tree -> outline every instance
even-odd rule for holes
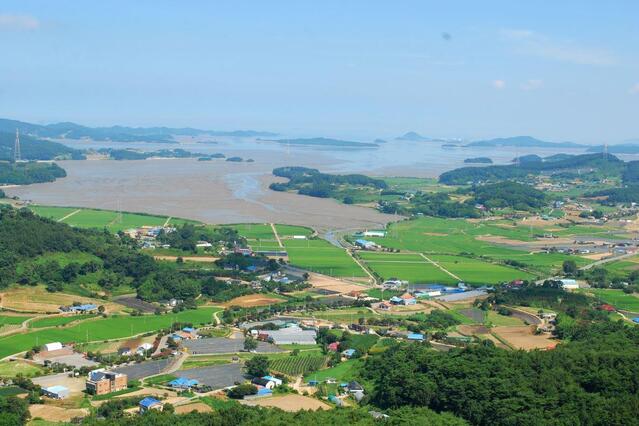
[[[30,417],[28,406],[28,403],[23,399],[11,396],[6,398],[0,398],[0,426],[5,426],[24,425]]]
[[[105,312],[105,307],[103,305],[99,305],[101,306],[98,306],[98,312],[101,314]]]
[[[257,355],[252,358],[246,362],[245,366],[249,375],[255,377],[261,377],[269,374],[269,360],[266,356],[262,355]]]
[[[244,342],[244,350],[249,351],[255,351],[253,350],[257,349],[258,343],[251,337],[247,338],[246,338]]]
[[[241,384],[229,390],[227,394],[230,398],[237,399],[241,399],[247,395],[253,395],[257,393],[257,387],[251,384]]]
[[[567,260],[563,262],[562,268],[564,273],[568,275],[572,275],[576,274],[578,270],[576,262],[573,260]]]

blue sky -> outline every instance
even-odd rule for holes
[[[475,138],[527,134],[552,140],[612,143],[639,137],[639,2],[635,1],[391,1],[115,1],[101,2],[4,0],[0,5],[0,116],[36,122],[73,121],[90,125],[115,124],[185,126],[225,130],[249,128],[301,135],[364,139],[395,136],[413,129],[427,136]]]

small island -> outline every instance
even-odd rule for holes
[[[491,164],[493,163],[492,159],[491,159],[487,157],[477,157],[473,158],[468,158],[464,160],[464,163],[471,164]]]

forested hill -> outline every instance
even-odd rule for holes
[[[76,160],[85,158],[84,154],[80,151],[55,142],[35,138],[25,134],[20,134],[21,159],[26,160],[43,160],[66,159],[72,159]],[[14,159],[15,129],[11,132],[6,132],[0,131],[0,159],[5,161]]]
[[[56,179],[66,177],[66,171],[54,163],[20,162],[21,163],[0,162],[0,185],[10,184],[11,185],[24,185],[29,184],[55,181]]]
[[[526,161],[510,165],[498,165],[483,167],[464,167],[452,170],[441,174],[439,179],[441,183],[457,185],[476,182],[497,181],[508,179],[524,178],[529,175],[538,175],[543,172],[555,172],[579,169],[593,169],[611,176],[619,176],[625,171],[626,163],[611,154],[605,157],[600,154],[582,154],[559,159],[549,157],[540,161]]]
[[[65,122],[46,125],[40,125],[14,120],[0,119],[0,132],[14,133],[17,128],[24,134],[43,138],[90,139],[98,141],[137,142],[174,143],[174,136],[196,136],[200,135],[238,137],[274,137],[276,133],[247,130],[227,131],[217,131],[188,128],[148,127],[130,127],[122,126],[100,127],[89,127],[69,122]]]
[[[512,137],[498,138],[493,139],[476,141],[470,143],[466,146],[473,147],[532,147],[555,148],[575,148],[584,147],[582,145],[571,142],[552,142],[540,140],[530,136],[516,136]]]
[[[286,183],[274,183],[269,186],[270,190],[281,191],[296,190],[299,194],[322,198],[328,198],[334,196],[340,185],[351,185],[364,186],[379,189],[384,189],[387,185],[384,180],[372,178],[361,174],[337,175],[322,173],[318,170],[304,167],[282,167],[272,170],[275,176],[287,178],[290,180]]]

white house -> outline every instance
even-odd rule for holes
[[[560,281],[563,289],[566,290],[571,290],[578,289],[579,287],[578,283],[573,279],[561,279]]]
[[[378,237],[382,238],[385,237],[386,233],[385,231],[365,231],[363,234],[363,236],[368,237]]]

